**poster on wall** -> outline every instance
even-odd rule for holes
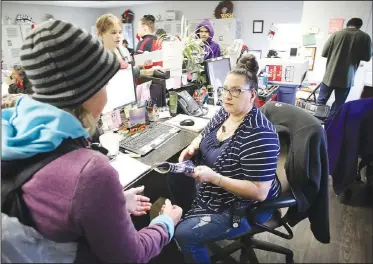
[[[23,41],[24,40],[25,40],[26,37],[31,33],[32,29],[32,25],[30,24],[22,24],[21,26],[20,24],[22,36]]]
[[[22,45],[23,40],[22,38],[22,34],[20,25],[2,25],[3,30],[2,31],[2,50],[4,53],[4,66],[5,64],[8,70],[11,66],[16,64],[20,64],[20,53]],[[6,69],[5,66],[4,69]]]
[[[329,23],[328,33],[331,34],[332,34],[338,31],[342,30],[344,23],[344,19],[331,19]]]

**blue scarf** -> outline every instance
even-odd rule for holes
[[[17,102],[14,108],[2,109],[2,160],[15,160],[28,158],[43,152],[49,152],[57,148],[65,139],[70,138],[75,139],[81,137],[87,138],[89,135],[78,119],[69,113],[51,105],[36,101],[27,96],[23,96]]]

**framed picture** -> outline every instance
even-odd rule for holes
[[[316,51],[316,47],[306,47],[304,48],[305,50],[304,57],[309,60],[309,66],[308,70],[311,71],[313,71],[315,59]]]
[[[253,33],[263,33],[263,29],[264,21],[262,20],[254,20],[253,23]]]

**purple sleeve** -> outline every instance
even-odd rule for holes
[[[218,57],[222,56],[220,46],[218,43],[213,43],[215,44],[213,48],[214,56],[215,58]]]
[[[117,172],[112,168],[108,162],[96,157],[91,159],[82,171],[74,193],[70,214],[71,219],[74,225],[81,230],[93,253],[103,262],[140,263],[146,263],[153,257],[159,254],[161,250],[168,242],[169,237],[168,232],[164,226],[160,224],[150,226],[139,231],[135,229],[130,216],[126,210],[126,202]]]

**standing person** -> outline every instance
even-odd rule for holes
[[[372,44],[370,36],[366,33],[360,30],[363,24],[362,20],[359,18],[353,18],[348,21],[346,28],[333,34],[328,40],[324,46],[322,53],[323,57],[327,58],[326,71],[320,87],[320,93],[317,102],[318,104],[325,105],[333,92],[335,93],[335,100],[331,108],[329,117],[332,117],[345,102],[347,98],[354,81],[355,73],[359,65],[361,60],[365,61],[369,61],[372,55]]]
[[[14,172],[38,155],[44,153],[52,153],[68,140],[74,143],[78,148],[59,157],[39,170],[22,187],[21,204],[25,204],[36,229],[46,240],[64,243],[73,242],[78,243],[76,258],[77,262],[92,263],[145,263],[158,254],[173,236],[174,228],[181,216],[182,210],[166,201],[165,210],[151,222],[149,226],[137,232],[129,215],[144,215],[150,208],[149,199],[138,194],[145,189],[141,187],[124,191],[119,179],[118,172],[111,166],[107,157],[88,148],[89,144],[87,138],[93,133],[98,119],[107,101],[106,84],[120,69],[119,57],[109,50],[105,50],[101,42],[85,31],[67,22],[56,20],[45,22],[37,27],[25,40],[21,52],[21,60],[33,86],[34,93],[32,97],[22,96],[17,102],[15,107],[2,110],[2,154],[1,159],[2,185],[4,179],[14,177]],[[27,244],[26,251],[53,256],[54,247],[35,238],[31,238],[16,242],[21,246]],[[9,231],[5,234],[14,235],[14,240],[21,239],[25,232],[13,233]],[[19,254],[27,254],[20,249]]]
[[[123,39],[122,44],[122,46],[128,50],[131,55],[133,55],[134,50],[133,49],[128,47],[129,44],[127,40],[125,39]]]
[[[103,42],[104,48],[113,51],[117,56],[121,62],[121,68],[127,68],[128,64],[132,59],[128,49],[122,46],[122,22],[117,17],[112,14],[104,14],[97,19],[96,24],[96,28],[99,39]]]
[[[156,36],[158,40],[163,38],[167,36],[167,32],[163,29],[159,29],[155,32],[155,36]]]
[[[212,40],[214,36],[214,30],[213,25],[211,21],[207,19],[205,19],[201,21],[196,30],[196,34],[203,42],[204,56],[204,60],[219,57],[221,56],[221,52],[219,44],[218,44]]]
[[[31,94],[33,93],[32,89],[32,85],[24,70],[22,66],[18,65],[14,65],[12,72],[12,75],[9,77],[7,77],[5,82],[9,85],[8,89],[8,93],[11,94]]]
[[[154,35],[155,27],[155,19],[153,15],[144,15],[140,20],[138,26],[138,32],[137,36],[141,39],[137,45],[136,49],[136,53],[142,53],[146,51],[150,52],[161,49],[160,48],[160,46],[157,41],[157,37]]]

